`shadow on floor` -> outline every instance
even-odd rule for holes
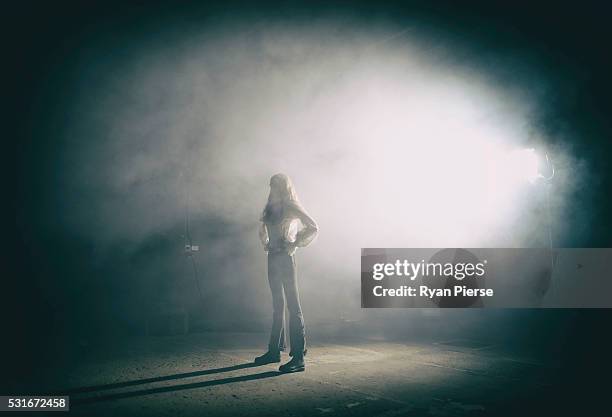
[[[54,394],[61,395],[67,395],[115,389],[164,381],[165,381],[202,376],[250,368],[260,366],[254,363],[246,363],[242,364],[219,368],[177,374],[154,377],[115,383],[81,387],[60,391]]]
[[[71,400],[71,405],[85,404],[105,401],[122,399],[161,393],[208,387],[238,382],[257,380],[275,377],[283,374],[278,371],[269,371],[256,374],[246,375],[206,381],[185,384],[154,388],[97,396],[82,398],[76,398]],[[247,368],[251,366],[242,366],[242,368],[235,368],[238,369]]]

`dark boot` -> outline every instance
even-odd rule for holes
[[[281,361],[281,356],[280,351],[270,351],[269,349],[269,351],[262,355],[255,358],[254,363],[260,365],[262,365],[272,363],[277,363]]]
[[[295,355],[289,362],[285,364],[280,366],[279,371],[284,373],[288,373],[299,372],[306,370],[305,369],[304,357],[300,355],[300,356]]]

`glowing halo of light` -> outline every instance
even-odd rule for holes
[[[524,180],[528,181],[529,183],[533,183],[541,176],[540,172],[540,165],[538,156],[533,148],[526,148],[528,149],[523,149],[512,152],[510,156],[511,162],[511,169],[513,169],[517,176]]]

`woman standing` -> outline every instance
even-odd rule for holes
[[[304,359],[306,352],[304,322],[299,299],[295,254],[297,248],[309,245],[318,233],[318,225],[306,212],[301,205],[289,177],[283,174],[277,174],[271,177],[269,197],[261,218],[260,238],[268,257],[268,278],[273,300],[273,321],[268,350],[265,354],[256,358],[254,363],[261,364],[280,362],[280,351],[285,348],[284,323],[285,298],[288,306],[291,353],[292,360],[278,368],[282,372],[297,372],[305,370]]]

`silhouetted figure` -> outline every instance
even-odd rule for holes
[[[285,174],[277,174],[271,177],[269,197],[261,218],[260,237],[268,256],[268,278],[273,300],[273,321],[268,350],[265,354],[256,358],[254,363],[261,364],[280,362],[280,352],[285,348],[284,325],[285,298],[289,312],[289,324],[291,349],[290,354],[292,358],[289,362],[278,369],[282,372],[298,372],[304,370],[305,342],[304,322],[299,299],[295,254],[297,248],[309,245],[318,234],[318,227],[314,220],[306,212],[300,204],[290,179]]]

